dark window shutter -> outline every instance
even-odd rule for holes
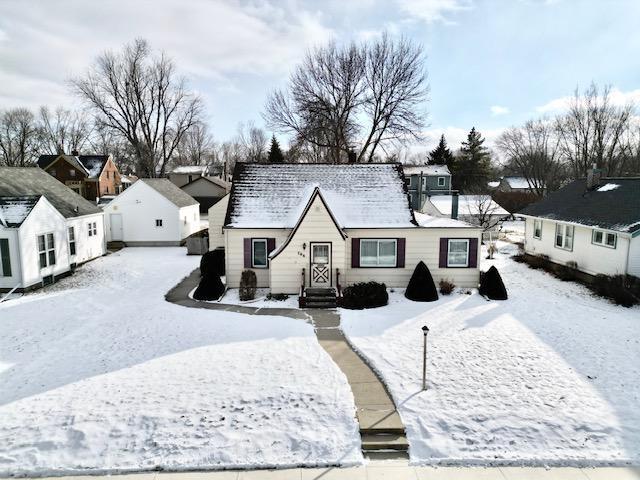
[[[405,259],[406,243],[406,239],[404,238],[398,238],[397,241],[397,260],[396,267],[399,268],[404,268],[405,266]]]
[[[8,239],[0,239],[0,252],[2,271],[2,276],[8,276],[6,277],[12,276],[10,257],[9,247],[9,243]]]
[[[351,266],[352,268],[356,268],[360,267],[360,239],[358,238],[352,238]]]
[[[275,238],[268,238],[267,241],[267,254],[271,253],[274,249],[275,251]]]
[[[251,238],[244,238],[244,268],[251,268],[252,266],[252,245]]]
[[[470,268],[477,268],[478,246],[478,238],[470,238],[469,241],[469,259],[468,263]]]
[[[448,238],[442,238],[440,239],[439,262],[439,268],[446,268],[447,266],[448,248]]]

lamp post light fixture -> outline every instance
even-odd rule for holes
[[[426,325],[422,327],[423,335],[423,358],[422,381],[422,389],[424,392],[427,388],[426,381],[426,376],[427,354],[427,335],[430,329]]]

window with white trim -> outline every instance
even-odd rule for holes
[[[596,230],[594,229],[592,233],[592,243],[598,245],[606,247],[615,249],[617,242],[617,235],[613,233],[607,232],[600,230]]]
[[[155,222],[155,226],[158,227],[163,227],[163,220],[161,219],[156,219]]]
[[[54,237],[53,233],[46,233],[48,234],[38,235],[37,240],[39,259],[40,268],[42,269],[56,264],[55,247]]]
[[[446,183],[446,181],[445,177],[438,177],[438,187],[444,187]]]
[[[395,267],[397,263],[397,241],[394,239],[360,239],[360,267]]]
[[[448,239],[447,263],[447,267],[468,267],[469,261],[469,239]]]
[[[556,228],[555,247],[571,251],[573,247],[574,227],[570,225],[562,224],[556,224]]]
[[[541,239],[542,231],[542,220],[534,219],[533,238],[537,239]]]
[[[252,268],[267,268],[267,239],[252,239]]]
[[[76,250],[75,231],[75,227],[72,226],[68,228],[68,238],[70,255],[76,255]]]
[[[97,223],[95,222],[90,222],[87,224],[88,230],[88,236],[90,237],[96,235],[97,235]]]

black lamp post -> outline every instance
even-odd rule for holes
[[[430,329],[426,325],[422,327],[423,335],[423,360],[422,383],[422,389],[423,391],[427,389],[426,382],[426,376],[427,354],[427,335]]]

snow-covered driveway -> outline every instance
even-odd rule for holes
[[[350,341],[370,360],[389,386],[407,430],[412,461],[419,463],[497,464],[501,463],[566,464],[640,463],[640,308],[629,309],[612,305],[605,300],[592,297],[586,289],[573,283],[564,283],[548,275],[514,262],[507,257],[512,245],[501,244],[502,253],[493,262],[502,274],[511,298],[504,302],[488,302],[478,295],[455,294],[433,303],[422,304],[407,301],[400,292],[392,293],[390,306],[367,311],[342,311],[342,326]],[[421,392],[422,325],[429,325],[428,392]],[[485,260],[484,270],[491,264]]]
[[[104,471],[151,469],[157,466],[176,469],[281,465],[347,464],[362,462],[353,398],[346,379],[318,344],[311,326],[300,320],[270,316],[256,316],[181,307],[164,301],[164,293],[198,265],[199,257],[187,257],[183,248],[139,248],[126,250],[92,262],[51,290],[0,304],[0,475],[91,469]]]

